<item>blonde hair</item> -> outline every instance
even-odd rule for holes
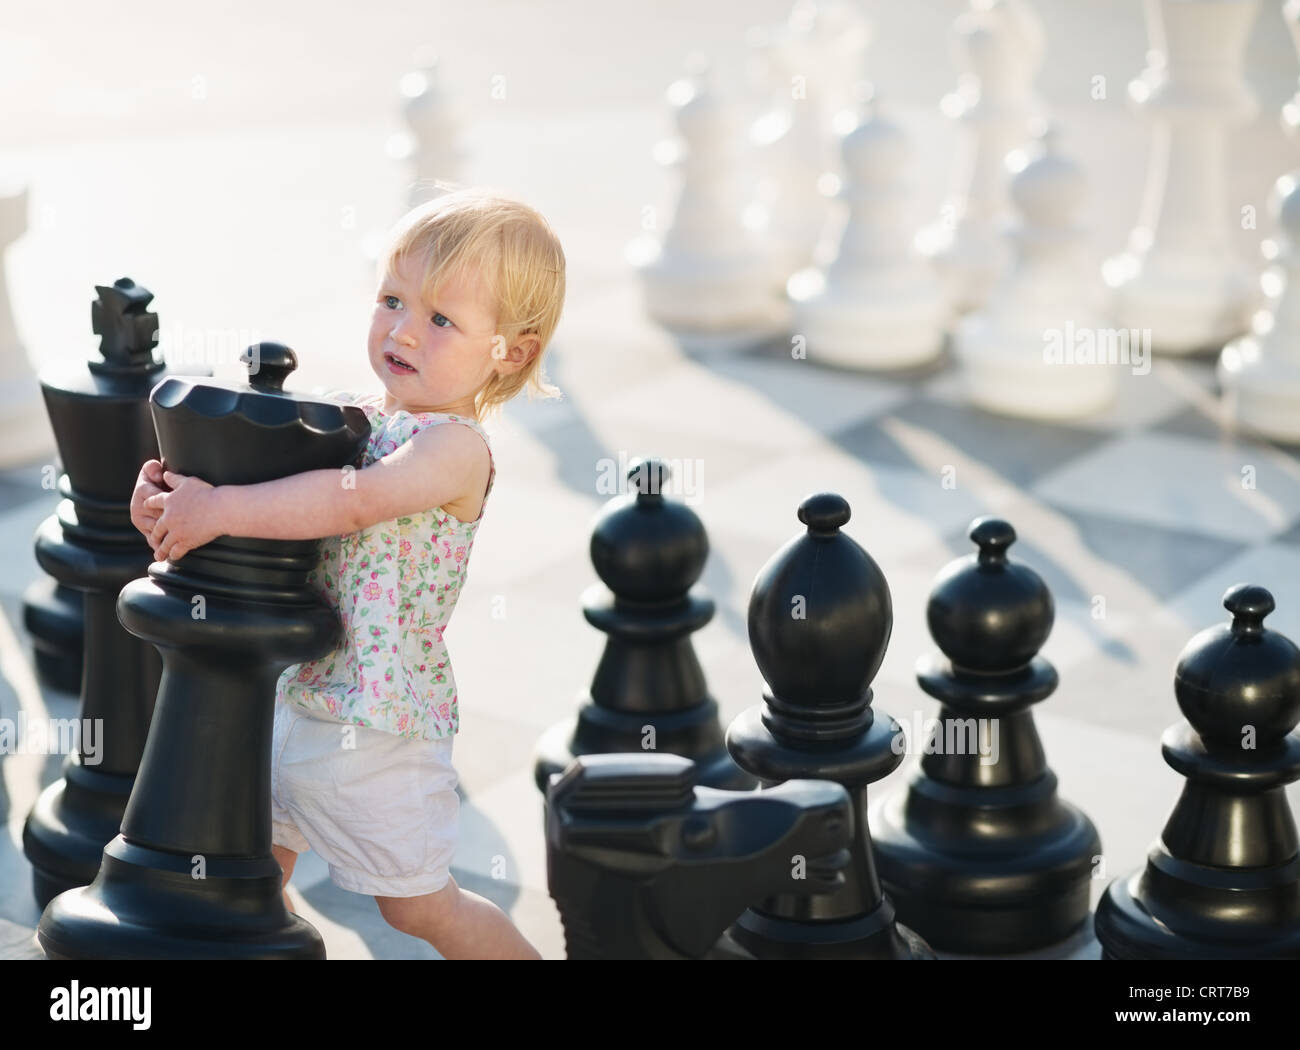
[[[483,278],[497,307],[496,332],[510,348],[524,335],[536,335],[540,345],[532,360],[512,374],[493,374],[475,396],[475,409],[479,420],[489,418],[524,388],[530,398],[561,398],[562,392],[548,380],[542,362],[561,315],[565,296],[565,257],[558,238],[544,218],[530,206],[486,188],[456,188],[413,209],[396,224],[390,234],[388,247],[379,260],[379,277],[407,258],[419,259],[423,270],[422,293],[427,301],[434,301],[441,285],[474,267]]]

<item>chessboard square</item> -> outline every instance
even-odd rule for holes
[[[791,359],[787,340],[785,357],[744,355],[721,359],[711,364],[713,370],[763,394],[774,407],[816,427],[820,433],[827,434],[880,414],[914,397],[920,384],[904,376],[875,375],[811,363],[805,359]]]
[[[1128,435],[1097,449],[1038,483],[1033,490],[1039,497],[1063,507],[1123,517],[1180,531],[1190,530],[1236,542],[1260,542],[1287,530],[1300,516],[1300,465],[1288,457],[1262,446],[1238,448],[1152,431]]]
[[[864,378],[827,377],[811,369],[804,360],[781,365],[755,358],[710,362],[708,366],[686,361],[658,380],[639,384],[590,408],[590,417],[621,425],[638,420],[685,433],[708,434],[746,443],[765,450],[783,452],[805,447],[822,434],[853,421],[872,416],[907,396],[906,391]]]
[[[1165,607],[1164,614],[1179,623],[1186,634],[1186,640],[1205,628],[1230,623],[1231,617],[1222,604],[1224,595],[1234,584],[1247,583],[1264,587],[1272,594],[1276,608],[1265,620],[1265,627],[1283,634],[1300,645],[1300,550],[1277,544],[1265,544],[1242,551],[1236,558],[1228,560],[1172,598]]]
[[[492,787],[465,800],[460,807],[459,836],[455,857],[455,867],[486,877],[503,880],[517,887],[530,887],[545,893],[547,886],[544,822],[545,799],[535,782],[531,765],[527,769],[514,772]]]
[[[493,733],[490,728],[477,729],[476,713],[507,722],[536,737],[554,723],[575,713],[580,694],[588,687],[606,638],[584,620],[579,599],[582,587],[597,582],[588,562],[585,574],[577,575],[577,555],[526,583],[508,582],[498,589],[476,588],[468,582],[445,636],[456,678],[463,733],[456,746],[477,746],[464,743]],[[562,589],[554,580],[567,579]]]
[[[1190,396],[1213,397],[1200,390],[1200,384],[1177,369],[1182,362],[1158,358],[1152,361],[1149,372],[1135,372],[1133,365],[1115,367],[1116,391],[1114,399],[1107,407],[1086,416],[1060,421],[1065,425],[1109,435],[1151,426],[1178,412]],[[966,378],[960,368],[954,368],[934,377],[925,385],[925,396],[930,399],[967,407],[996,419],[1005,418],[970,405]],[[1045,427],[1058,424],[1039,423]]]
[[[1300,446],[1273,441],[1241,431],[1225,413],[1221,402],[1209,401],[1188,406],[1152,429],[1157,432],[1193,437],[1212,441],[1235,450],[1245,462],[1250,460],[1256,449],[1264,449],[1274,454],[1300,462]]]
[[[1300,520],[1296,520],[1298,521],[1289,529],[1274,538],[1275,543],[1291,545],[1300,545]]]
[[[492,489],[476,535],[465,582],[500,589],[586,547],[589,542],[591,522],[600,505],[599,500],[581,495],[568,486],[545,481],[539,482],[512,477]],[[520,522],[531,522],[534,527],[521,529]]]
[[[907,432],[922,431],[929,435],[931,445],[951,448],[951,462],[964,461],[988,477],[997,477],[1018,486],[1028,485],[1108,440],[1107,436],[1075,426],[1052,425],[992,415],[977,409],[918,398],[899,407],[881,419],[868,421],[832,434],[837,443],[865,461],[899,467],[920,467],[915,450],[899,437],[905,427]],[[958,468],[958,479],[964,473]]]
[[[848,501],[853,517],[845,530],[879,562],[888,576],[889,564],[1014,497],[1014,491],[995,484],[945,487],[937,466],[933,473],[868,464],[825,441],[803,452],[770,461],[762,471],[753,471],[730,484],[711,488],[701,511],[708,525],[757,538],[771,545],[773,553],[805,528],[797,520],[797,508],[808,495],[820,492],[836,492]]]
[[[521,771],[532,771],[535,759],[534,750],[539,733],[536,726],[511,714],[490,713],[482,704],[466,702],[461,718],[460,730],[454,742],[452,763],[457,772],[462,798],[474,798],[495,786],[507,777]]]
[[[1070,507],[1054,507],[1048,502],[1032,520],[1018,525],[1012,508],[1007,508],[1009,522],[1017,528],[1017,539],[1010,556],[1042,575],[1056,602],[1091,607],[1103,598],[1102,608],[1117,604],[1131,612],[1149,610],[1242,551],[1244,544],[1183,529],[1170,528]],[[946,538],[954,557],[973,553],[974,546],[964,530]],[[1115,572],[1132,582],[1123,595],[1114,593]]]

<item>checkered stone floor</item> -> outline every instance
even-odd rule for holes
[[[546,890],[541,800],[532,783],[532,748],[542,729],[569,715],[596,665],[603,639],[582,620],[578,596],[595,578],[587,554],[590,523],[603,502],[594,479],[610,462],[649,452],[697,465],[688,499],[709,530],[711,555],[700,584],[719,605],[713,622],[696,635],[696,647],[725,720],[759,700],[763,686],[747,646],[746,604],[753,577],[773,552],[800,529],[794,509],[810,490],[835,490],[848,498],[854,514],[846,530],[877,559],[891,584],[896,626],[876,686],[877,705],[907,725],[936,711],[912,680],[912,664],[931,647],[923,622],[930,581],[946,562],[971,550],[965,527],[977,514],[996,513],[1011,520],[1020,534],[1012,555],[1042,573],[1057,600],[1057,625],[1043,652],[1062,672],[1059,692],[1037,708],[1040,728],[1064,795],[1090,814],[1102,834],[1108,877],[1138,866],[1175,800],[1181,781],[1159,761],[1159,734],[1179,717],[1172,693],[1172,667],[1183,645],[1197,630],[1225,619],[1219,599],[1231,583],[1248,580],[1270,587],[1279,605],[1269,625],[1300,639],[1300,452],[1226,434],[1214,416],[1209,362],[1157,360],[1148,381],[1162,407],[1139,426],[1046,425],[994,417],[955,401],[952,372],[889,379],[844,373],[809,361],[784,360],[771,346],[702,361],[681,355],[647,380],[605,399],[527,407],[494,426],[500,482],[481,531],[472,570],[448,636],[466,704],[454,758],[461,776],[462,838],[453,870],[459,882],[499,903],[549,959],[564,956],[558,918]],[[40,483],[39,464],[0,474],[0,614],[0,715],[76,715],[76,699],[37,686],[21,625],[21,591],[37,574],[31,534],[57,501]],[[372,900],[335,888],[320,858],[304,854],[290,889],[302,913],[323,932],[331,958],[437,958],[433,949],[386,926]],[[38,917],[20,844],[22,821],[39,790],[59,775],[59,758],[16,754],[1,760],[8,835],[0,839],[0,956],[36,957],[30,936]],[[1097,946],[1083,938],[1045,954],[1091,958]],[[875,790],[879,797],[902,786],[915,760],[911,758]]]
[[[596,580],[588,555],[591,521],[607,497],[596,486],[611,464],[650,453],[691,466],[689,500],[709,531],[711,553],[700,586],[717,601],[717,614],[694,641],[724,721],[759,701],[764,687],[747,645],[746,606],[754,574],[797,531],[796,506],[810,491],[837,490],[853,507],[847,531],[875,557],[892,586],[895,630],[876,682],[876,704],[906,725],[936,710],[913,681],[914,661],[931,648],[923,614],[932,578],[950,559],[973,550],[965,534],[972,517],[992,512],[1011,520],[1020,536],[1012,554],[1041,572],[1056,596],[1057,624],[1042,653],[1061,671],[1060,690],[1037,708],[1038,723],[1064,796],[1087,811],[1101,832],[1108,878],[1140,865],[1182,783],[1160,760],[1159,734],[1179,717],[1171,686],[1177,653],[1198,630],[1226,619],[1220,596],[1236,581],[1267,585],[1278,603],[1268,624],[1300,640],[1300,454],[1227,434],[1217,417],[1212,362],[1156,359],[1148,376],[1125,372],[1116,406],[1093,418],[1056,426],[998,418],[967,407],[951,363],[923,373],[882,379],[791,358],[788,338],[745,351],[693,356],[645,319],[637,286],[621,255],[649,204],[668,215],[673,176],[650,163],[650,146],[670,129],[655,87],[642,104],[539,114],[495,103],[465,125],[466,183],[502,186],[541,209],[566,243],[569,297],[547,371],[566,395],[560,402],[517,401],[491,429],[498,472],[459,605],[446,635],[463,701],[455,756],[463,802],[456,879],[500,903],[548,959],[564,956],[559,922],[546,888],[541,799],[532,781],[532,746],[546,727],[571,715],[596,666],[604,639],[583,620],[578,598]],[[375,389],[362,351],[372,280],[360,242],[399,214],[405,178],[386,155],[384,122],[322,115],[321,125],[232,127],[189,136],[163,126],[149,139],[67,142],[20,157],[57,224],[39,224],[9,250],[7,277],[20,331],[38,367],[92,352],[86,304],[93,285],[128,274],[155,292],[165,342],[177,332],[275,338],[294,346],[302,362],[290,388]],[[32,533],[58,502],[35,464],[0,476],[0,716],[75,716],[77,700],[38,687],[22,627],[21,591],[38,576]],[[318,857],[303,855],[290,888],[302,914],[323,932],[330,958],[432,958],[428,945],[388,929],[372,900],[336,889]],[[6,835],[0,837],[0,956],[31,957],[36,912],[20,842],[22,822],[40,790],[59,775],[59,758],[17,754],[0,757]],[[1130,165],[1111,165],[1117,139],[1144,149],[1146,131],[1092,104],[1058,110],[1094,180],[1099,249],[1122,243],[1141,190]],[[898,107],[930,152],[916,157],[916,218],[934,216],[946,185],[951,132],[929,104]],[[1244,139],[1232,199],[1253,200],[1294,161],[1293,146],[1262,125]],[[904,784],[914,758],[872,790],[876,798]],[[333,218],[356,206],[356,227],[342,230]],[[1073,945],[1055,954],[1086,954],[1096,946]]]

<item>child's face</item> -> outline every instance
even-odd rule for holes
[[[388,392],[385,402],[386,410],[445,412],[473,416],[473,397],[493,373],[506,365],[506,359],[492,354],[496,325],[495,311],[487,289],[475,270],[445,283],[435,304],[420,300],[421,270],[418,262],[408,259],[399,261],[380,281],[368,341],[369,361]]]

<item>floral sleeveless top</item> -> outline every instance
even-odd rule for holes
[[[474,522],[462,522],[439,507],[408,517],[399,517],[353,533],[322,539],[320,560],[307,581],[338,610],[345,631],[342,646],[318,659],[287,667],[277,682],[276,701],[294,704],[315,717],[374,728],[408,738],[430,740],[454,736],[459,726],[456,684],[443,634],[459,596],[482,511]],[[371,436],[359,466],[369,466],[429,427],[457,422],[475,429],[492,451],[482,424],[468,417],[442,413],[383,412],[383,395],[357,396],[335,392],[324,396],[361,406],[371,424]],[[484,508],[496,475],[493,462],[484,498]]]

